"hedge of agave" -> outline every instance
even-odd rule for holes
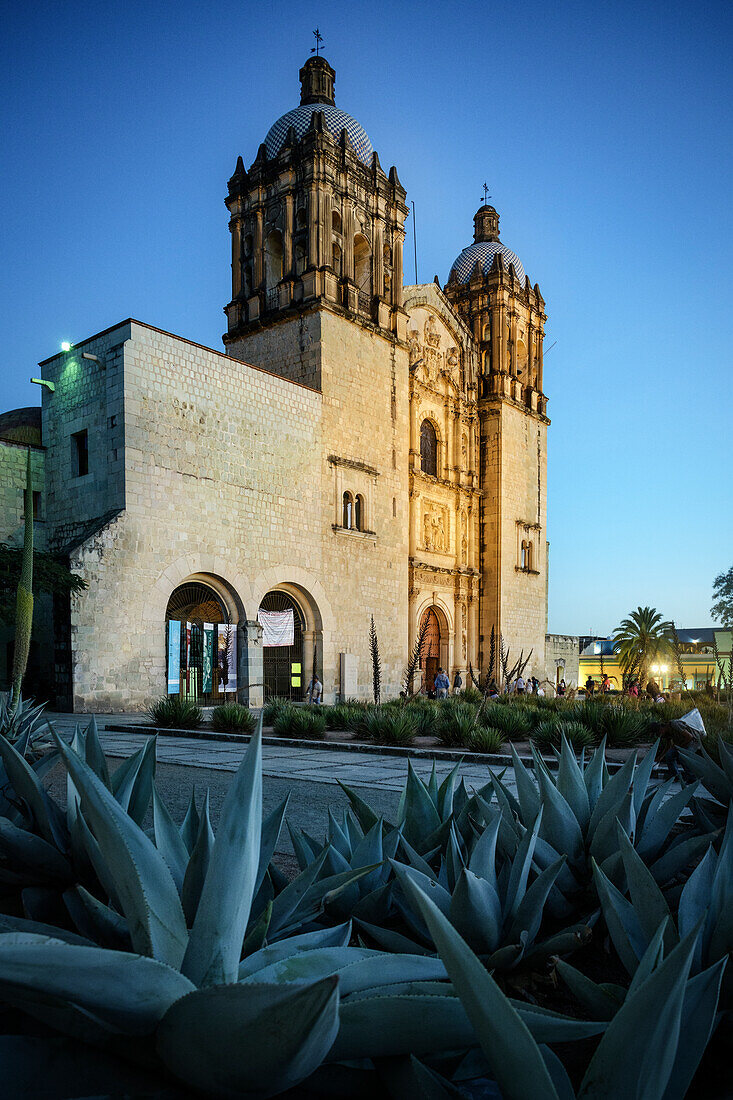
[[[434,769],[426,784],[409,768],[396,820],[385,821],[348,787],[349,810],[330,816],[324,841],[292,829],[300,873],[289,883],[271,862],[286,813],[285,802],[262,821],[260,730],[256,733],[224,803],[215,836],[205,804],[192,803],[180,827],[174,823],[155,789],[155,741],[110,775],[93,725],[36,762],[2,740],[0,845],[6,909],[22,904],[23,917],[6,913],[0,938],[0,997],[43,1025],[44,1036],[12,1035],[0,1039],[6,1079],[32,1095],[27,1076],[52,1065],[55,1096],[110,1094],[111,1083],[127,1094],[149,1094],[177,1080],[205,1095],[272,1096],[302,1083],[305,1095],[461,1095],[462,1082],[493,1079],[507,1099],[629,1096],[683,1098],[716,1023],[718,1010],[732,1007],[723,972],[733,943],[733,825],[723,831],[733,756],[700,759],[709,799],[696,784],[679,791],[651,780],[653,753],[609,776],[602,746],[586,760],[563,741],[556,774],[537,756],[530,770],[515,759],[516,792],[496,773],[480,791],[468,792],[456,766],[440,783]],[[567,959],[594,934],[598,908],[614,949],[630,975],[628,985],[596,984]],[[503,975],[523,973],[519,987],[550,967],[566,985],[586,1018],[574,1018],[508,995]],[[552,1046],[592,1038],[596,1047],[576,1091]],[[45,793],[41,775],[61,757],[69,774],[65,813]],[[151,836],[141,826],[149,804],[154,811]]]

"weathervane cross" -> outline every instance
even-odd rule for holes
[[[319,52],[323,39],[318,28],[317,28],[311,33],[313,33],[316,43],[315,47],[311,48],[311,53],[315,53],[319,57]]]
[[[488,186],[486,181],[483,186],[484,196],[484,205],[487,205],[488,200],[491,196],[488,193]]]

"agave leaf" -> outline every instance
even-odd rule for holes
[[[650,942],[643,929],[638,916],[633,906],[609,880],[593,860],[593,875],[609,934],[620,959],[630,975],[633,975]]]
[[[646,794],[654,765],[659,741],[657,740],[647,751],[646,755],[638,763],[634,773],[633,779],[634,813],[638,816]]]
[[[349,787],[339,780],[337,781],[349,800],[352,810],[364,833],[368,832],[378,821],[379,817],[359,795]]]
[[[130,773],[136,771],[139,766],[142,757],[147,747],[147,741],[146,745],[141,748],[131,755],[123,760],[111,775],[111,791],[117,797],[120,788],[127,783]],[[76,751],[78,751],[76,747],[72,741],[72,747]],[[81,757],[83,753],[78,753]]]
[[[635,826],[633,791],[629,790],[620,803],[608,811],[598,823],[593,835],[590,846],[590,853],[599,864],[604,863],[618,853],[618,837],[617,828],[619,823],[628,835],[634,834]]]
[[[179,831],[158,792],[154,783],[152,789],[154,833],[156,846],[161,852],[168,866],[179,893],[182,889],[184,878],[189,860],[189,853]]]
[[[384,949],[389,952],[427,955],[432,954],[432,950],[417,942],[410,939],[402,934],[368,922],[359,918],[354,920],[362,928]]]
[[[585,1039],[605,1032],[607,1024],[606,1019],[579,1020],[549,1009],[510,998],[510,1003],[527,1026],[536,1042],[543,1043],[565,1042]]]
[[[135,822],[141,827],[150,804],[156,765],[156,757],[157,737],[151,737],[144,746],[136,766],[126,777],[124,782],[118,789],[116,794],[117,800]]]
[[[559,958],[556,963],[557,972],[577,999],[591,1015],[594,1019],[607,1021],[612,1019],[622,1002],[615,999],[602,987],[594,982],[578,970]]]
[[[404,885],[416,906],[420,909],[445,964],[453,985],[459,996],[505,1100],[533,1100],[538,1096],[551,1100],[559,1099],[538,1047],[525,1024],[479,961],[440,911],[418,886],[408,881]]]
[[[236,981],[240,956],[248,921],[259,865],[261,832],[262,784],[261,750],[262,720],[261,715],[256,732],[252,735],[247,752],[232,782],[222,807],[217,835],[183,964],[182,970],[195,984],[202,986]]]
[[[209,1096],[271,1096],[293,1087],[310,1075],[323,1061],[332,1045],[339,1027],[338,978],[328,977],[321,981],[293,986],[261,985],[221,985],[195,991],[172,1006],[159,1025],[156,1039],[157,1049],[163,1061],[178,1079]]]
[[[351,937],[351,921],[338,926],[294,936],[263,948],[242,960],[238,969],[238,980],[242,980],[254,973],[293,955],[326,947],[346,947]]]
[[[287,825],[291,843],[299,866],[302,872],[323,852],[328,852],[328,846],[324,847],[315,847],[309,843],[303,831],[294,829],[288,821]]]
[[[297,911],[298,923],[314,919],[329,905],[347,891],[355,883],[369,874],[375,868],[368,866],[329,876],[320,880],[309,887],[303,897]]]
[[[680,749],[680,755],[684,763],[692,773],[700,777],[706,789],[720,802],[725,806],[729,804],[731,796],[731,785],[723,769],[715,763],[703,746],[700,746],[700,753]],[[721,746],[725,743],[720,739],[717,744]]]
[[[540,807],[540,798],[537,786],[523,762],[517,753],[514,744],[510,741],[510,750],[513,762],[514,773],[517,790],[518,799],[521,809],[522,819],[526,822],[535,820]]]
[[[188,980],[170,967],[146,957],[94,947],[78,946],[39,936],[0,934],[0,981],[13,984],[23,990],[62,998],[90,1011],[104,1021],[128,1034],[144,1035],[151,1033],[170,1005],[193,988]]]
[[[594,752],[583,772],[584,783],[588,792],[589,802],[592,813],[603,789],[606,738],[604,737],[601,743]]]
[[[431,956],[404,954],[386,954],[382,951],[348,946],[316,949],[288,957],[253,973],[243,983],[284,983],[298,981],[313,981],[332,974],[338,975],[340,996],[345,997],[349,994],[376,987],[385,988],[396,982],[439,980],[448,978],[442,961]]]
[[[663,960],[664,956],[664,937],[671,919],[665,916],[651,939],[648,947],[641,959],[627,991],[625,999],[633,995],[636,991],[648,978]]]
[[[354,850],[350,866],[355,869],[367,866],[377,866],[376,870],[362,879],[360,883],[360,891],[368,892],[377,886],[381,877],[381,865],[383,861],[383,827],[380,819],[362,839]]]
[[[436,772],[436,762],[434,758],[432,762],[431,772],[427,786],[427,790],[437,811],[438,808],[437,802],[438,796],[438,784]]]
[[[637,848],[641,856],[646,859],[651,859],[658,855],[672,828],[682,811],[687,805],[696,792],[700,784],[698,780],[669,797],[652,817],[647,816],[641,836],[637,841]]]
[[[509,940],[517,943],[522,933],[526,933],[526,946],[529,947],[533,944],[540,927],[547,898],[561,869],[566,861],[563,855],[557,862],[542,872],[528,888],[517,909],[512,923],[509,930]]]
[[[122,906],[120,902],[112,871],[102,854],[98,843],[85,819],[80,807],[79,811],[74,818],[72,828],[72,839],[75,863],[81,870],[84,878],[88,879],[95,875],[111,902],[118,911],[122,912]]]
[[[93,714],[85,732],[84,743],[84,758],[87,764],[108,789],[111,789],[110,775],[106,759],[99,739],[95,715]]]
[[[405,855],[410,866],[421,872],[430,878],[435,877],[431,866],[423,856],[416,852],[403,836],[400,835],[399,847]]]
[[[142,830],[138,828],[95,774],[57,737],[57,745],[82,797],[82,806],[93,827],[101,855],[113,870],[115,888],[128,923],[133,945],[139,953],[150,955],[174,967],[180,966],[186,946],[187,938],[185,921],[177,890],[164,859]]]
[[[404,822],[403,834],[411,845],[418,850],[425,847],[425,838],[440,828],[442,823],[434,803],[425,784],[416,774],[408,758],[408,770],[403,816],[400,823]]]
[[[197,809],[195,795],[195,786],[193,786],[189,803],[185,817],[180,829],[182,839],[189,854],[193,851],[199,833],[200,821],[199,814]]]
[[[32,816],[32,820],[48,843],[64,849],[64,837],[54,830],[53,823],[49,817],[46,795],[38,775],[31,767],[25,759],[4,737],[0,736],[0,753],[8,778],[14,789],[17,796],[23,800]]]
[[[519,838],[521,834],[521,829],[518,823],[517,818],[512,809],[506,788],[499,778],[489,768],[491,777],[490,781],[493,793],[496,798],[502,817]],[[481,796],[477,792],[477,801],[481,807],[482,801]],[[517,802],[518,807],[521,813],[521,808]]]
[[[495,888],[489,881],[479,878],[469,870],[463,869],[450,900],[449,914],[451,922],[473,950],[485,954],[495,951],[500,944],[502,924],[501,902]]]
[[[93,941],[62,928],[0,913],[0,933],[27,933],[43,937],[57,939],[63,942],[84,946],[96,946]]]
[[[71,775],[67,772],[66,780],[67,796],[67,826],[71,835],[76,816],[78,812],[79,801],[80,801],[78,792],[73,782]],[[71,743],[72,749],[83,758],[85,754],[84,743],[84,736],[78,724],[77,723]]]
[[[89,938],[90,943],[116,950],[130,951],[132,946],[127,924],[123,918],[92,895],[83,887],[79,885],[64,892],[63,899],[67,909],[79,931]]]
[[[412,895],[407,889],[407,882],[413,882],[420,886],[426,894],[433,898],[435,903],[447,917],[450,912],[451,896],[436,880],[434,876],[429,877],[416,869],[391,860],[392,867],[403,891],[403,895],[409,906]]]
[[[543,838],[549,842],[558,852],[566,854],[571,863],[578,863],[584,858],[584,845],[583,834],[575,814],[565,798],[546,775],[540,772],[539,781],[543,812],[542,823],[540,831]]]
[[[475,1044],[474,1031],[459,1000],[452,996],[439,996],[414,992],[410,994],[392,993],[388,989],[386,993],[346,999],[340,1007],[340,1026],[337,1038],[328,1056],[328,1061],[340,1061],[367,1058],[371,1059],[393,1057],[405,1054],[434,1054],[442,1050],[459,1050]]]
[[[587,828],[590,817],[590,803],[587,789],[574,752],[563,733],[557,779],[557,788],[573,812],[583,833]]]
[[[617,833],[630,897],[647,940],[651,941],[663,920],[668,919],[667,930],[664,937],[665,950],[669,952],[679,942],[671,918],[669,906],[650,872],[640,857],[620,824],[617,825]]]
[[[526,892],[529,873],[532,866],[536,840],[543,822],[545,807],[541,806],[540,811],[531,830],[527,830],[520,844],[515,857],[512,862],[504,902],[504,924],[507,928],[517,912]]]
[[[693,953],[695,932],[679,944],[632,996],[628,997],[609,1025],[588,1067],[578,1095],[578,1100],[606,1100],[610,1097],[636,1096],[656,1100],[661,1100],[671,1075],[677,1050],[685,989]]]
[[[600,822],[608,813],[619,809],[631,788],[635,765],[635,754],[631,754],[623,765],[615,774],[610,777],[603,787],[592,810],[591,816],[586,836],[591,840],[596,828]]]
[[[681,1040],[678,1045],[674,1063],[667,1087],[663,1095],[663,1100],[683,1100],[687,1093],[715,1026],[716,1012],[726,960],[722,959],[713,966],[687,981],[685,989],[680,1030]]]
[[[5,818],[0,818],[0,861],[4,868],[22,873],[29,880],[37,879],[41,881],[68,882],[72,877],[71,865],[55,846],[25,829],[18,828]]]
[[[468,869],[480,878],[485,879],[496,891],[497,887],[496,864],[496,849],[498,834],[502,818],[498,817],[483,830],[474,847],[469,860]]]
[[[200,817],[199,834],[185,872],[181,890],[181,902],[188,927],[192,928],[195,920],[211,858],[215,843],[215,839],[209,812],[209,794],[207,790]]]
[[[459,769],[462,763],[462,758],[445,777],[439,786],[436,803],[439,816],[442,820],[446,820],[453,812],[454,793],[456,788],[456,782]]]
[[[410,1062],[417,1090],[414,1095],[416,1100],[458,1100],[465,1095],[449,1081],[411,1055]],[[403,1089],[396,1094],[404,1100],[410,1100]]]
[[[710,845],[710,835],[687,837],[680,843],[673,846],[651,865],[650,870],[655,880],[659,885],[663,885],[686,869],[702,855]]]
[[[330,843],[343,857],[347,862],[351,859],[352,847],[348,833],[348,826],[342,828],[337,821],[330,806],[328,809],[328,817],[329,823],[328,832]]]
[[[288,925],[307,891],[316,880],[326,860],[328,853],[325,849],[316,860],[315,860],[288,884],[274,899],[270,928],[271,934],[277,932]]]

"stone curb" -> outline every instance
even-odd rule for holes
[[[265,734],[262,739],[263,744],[275,747],[292,747],[352,753],[359,753],[400,758],[414,758],[448,762],[481,763],[502,766],[513,766],[513,760],[509,754],[490,754],[446,749],[424,748],[405,746],[389,746],[356,742],[329,742],[317,739],[283,738]],[[108,724],[103,727],[107,732],[139,733],[150,736],[156,735],[182,737],[193,740],[249,744],[250,735],[168,728],[164,729],[146,725],[124,725]],[[519,756],[520,761],[534,768],[534,758],[527,754]],[[557,760],[553,757],[543,758],[550,770],[557,770]],[[607,761],[609,771],[614,772],[623,766],[623,762]],[[662,774],[664,770],[660,765],[654,765],[653,774]]]

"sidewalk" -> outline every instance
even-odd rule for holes
[[[407,773],[406,757],[379,752],[329,748],[321,742],[293,745],[263,745],[263,775],[291,781],[305,781],[337,785],[338,779],[350,786],[381,789],[399,792],[403,789]],[[237,770],[246,750],[246,743],[164,735],[157,739],[157,759],[162,763],[232,772]],[[144,716],[97,715],[100,740],[106,754],[113,757],[127,757],[149,741],[149,734],[135,731],[135,727],[147,724]],[[78,724],[84,729],[91,716],[51,713],[47,715],[59,735],[69,740]],[[469,788],[485,786],[489,779],[489,765],[465,760],[459,771]],[[427,780],[432,768],[432,756],[419,754],[410,760],[418,775]],[[455,761],[441,759],[436,764],[436,773],[441,780],[455,765]],[[127,726],[125,731],[107,728]]]

